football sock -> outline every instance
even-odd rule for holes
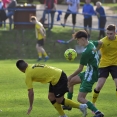
[[[98,111],[98,109],[89,101],[85,104],[87,104],[88,108],[94,112]]]
[[[48,56],[46,52],[43,53],[43,54],[46,58]]]
[[[67,98],[72,100],[73,94],[72,92],[68,92],[67,94]]]
[[[65,114],[61,106],[61,104],[59,104],[55,101],[50,102],[52,103],[52,104],[61,116],[65,115]]]
[[[42,53],[40,51],[38,54],[39,59],[40,58],[42,58]]]
[[[79,108],[80,106],[80,104],[79,103],[75,103],[75,102],[69,99],[64,99],[62,103],[63,105],[68,106],[74,108]]]
[[[94,89],[92,101],[92,103],[95,103],[97,100],[99,93],[99,91],[97,91]]]

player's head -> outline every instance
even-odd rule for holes
[[[81,30],[77,32],[73,35],[74,37],[73,38],[77,40],[77,43],[81,46],[85,46],[85,45],[88,41],[88,35],[86,31],[85,30]]]
[[[97,8],[100,8],[102,5],[103,4],[99,1],[97,2],[96,3]]]
[[[21,71],[24,72],[25,72],[25,71],[28,66],[28,64],[23,60],[18,60],[16,63],[17,68]]]
[[[113,24],[111,24],[107,26],[106,31],[107,37],[111,40],[115,39],[116,30],[116,26]]]
[[[30,21],[30,22],[35,23],[36,23],[37,19],[35,16],[31,16]]]

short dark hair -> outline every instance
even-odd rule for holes
[[[88,35],[86,31],[85,30],[81,30],[77,32],[73,35],[74,37],[74,39],[82,38],[83,37],[87,39],[88,37]]]
[[[26,69],[28,65],[24,60],[21,59],[17,61],[16,64],[17,68],[21,70],[25,70]]]
[[[108,25],[106,29],[110,31],[116,31],[116,26],[113,24],[109,24],[111,25]]]

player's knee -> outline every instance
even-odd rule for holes
[[[53,95],[49,94],[48,97],[48,98],[50,101],[55,100],[55,96],[54,98]]]

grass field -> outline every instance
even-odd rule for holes
[[[16,68],[15,64],[16,60],[1,60],[0,63],[1,67],[0,68],[0,110],[1,108],[2,112],[0,112],[0,117],[58,117],[59,115],[50,103],[47,98],[48,88],[48,84],[46,84],[34,83],[35,100],[34,101],[32,113],[29,116],[27,115],[26,114],[28,107],[29,103],[28,102],[27,91],[26,86],[24,81],[25,77],[23,73],[22,73]],[[98,100],[96,105],[99,109],[105,113],[105,117],[117,117],[117,113],[116,108],[117,107],[115,91],[114,83],[111,78],[112,77],[109,77],[106,83],[101,92]],[[58,61],[60,60],[51,60],[46,63],[46,64],[61,68],[62,69],[69,75],[78,67],[77,60],[73,62],[68,62],[64,60]],[[72,111],[66,111],[66,113],[68,116],[69,117],[82,117],[82,115],[80,111],[76,109],[72,109]],[[74,96],[73,100],[76,101],[77,101],[77,96],[79,85],[76,85],[75,88],[74,92]],[[35,59],[29,59],[27,60],[30,64],[35,63]],[[88,93],[87,99],[91,100],[92,96],[92,93],[90,93],[89,95]],[[89,109],[87,117],[91,117],[93,116]]]

